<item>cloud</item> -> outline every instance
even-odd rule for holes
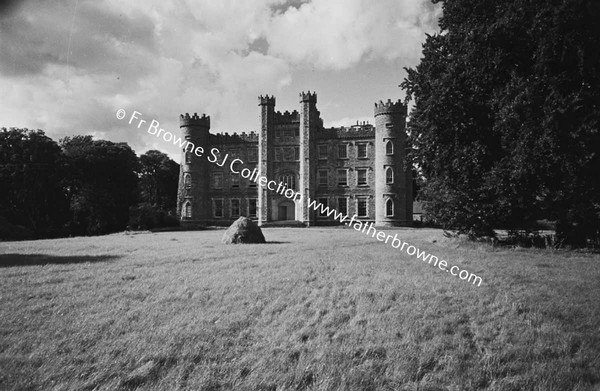
[[[321,69],[346,69],[363,60],[404,58],[412,60],[418,59],[421,48],[419,44],[424,38],[424,32],[434,31],[439,11],[427,0],[314,0],[297,8],[290,8],[274,17],[267,38],[270,45],[270,53],[287,59],[296,63],[305,63]]]
[[[64,65],[94,73],[131,72],[148,72],[151,65],[139,60],[146,54],[155,50],[153,24],[149,18],[139,14],[129,18],[124,17],[115,10],[100,6],[93,1],[69,2],[63,0],[50,2],[26,1],[12,17],[0,19],[0,49],[3,54],[0,58],[0,72],[6,75],[28,75],[42,73],[47,65]]]
[[[39,0],[25,0],[0,10],[0,114],[1,126],[42,128],[53,138],[83,133],[118,141],[127,141],[139,152],[155,145],[156,139],[115,119],[115,111],[119,108],[142,111],[146,118],[159,120],[164,128],[176,132],[178,113],[198,111],[212,115],[213,131],[255,130],[255,122],[240,130],[239,117],[244,113],[256,113],[256,97],[261,94],[278,94],[293,82],[294,73],[303,69],[346,69],[362,61],[403,58],[417,59],[424,31],[431,31],[439,12],[429,4],[429,0],[380,0],[370,3],[366,0],[219,0],[167,2],[163,0],[56,0],[51,2]]]

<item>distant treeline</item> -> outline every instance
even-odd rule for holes
[[[95,140],[90,136],[78,136],[62,138],[58,143],[46,136],[42,130],[2,128],[0,132],[0,239],[18,239],[105,234],[128,229],[147,229],[178,224],[175,211],[179,171],[179,164],[170,159],[166,154],[152,150],[138,157],[126,143],[116,143],[104,140]]]

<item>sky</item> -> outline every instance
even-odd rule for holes
[[[363,121],[373,122],[373,103],[380,100],[405,98],[399,86],[405,76],[404,67],[413,67],[418,63],[426,33],[435,33],[441,11],[428,0],[188,0],[172,2],[161,0],[22,0],[0,2],[0,127],[42,129],[54,140],[78,134],[92,134],[95,138],[127,143],[139,154],[154,148],[178,159],[176,147],[116,118],[117,109],[124,109],[128,116],[136,109],[144,119],[160,121],[160,128],[176,133],[179,129],[178,115],[185,112],[211,115],[211,133],[257,131],[259,126],[258,96],[267,94],[276,96],[276,111],[299,109],[299,92],[311,90],[317,93],[317,105],[326,126],[341,126]]]

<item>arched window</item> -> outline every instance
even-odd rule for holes
[[[386,170],[386,184],[390,184],[394,183],[394,173],[392,167],[387,167]]]
[[[185,173],[187,174],[184,174],[184,185],[186,189],[190,189],[192,185],[191,176],[189,173]]]
[[[387,199],[385,206],[386,206],[386,216],[394,216],[394,204],[392,199]]]
[[[394,146],[393,141],[389,140],[386,143],[386,155],[393,155],[394,153]]]
[[[284,174],[279,177],[279,181],[285,185],[285,187],[294,190],[296,190],[296,179],[295,175],[291,174]]]
[[[191,164],[192,162],[192,153],[190,152],[185,152],[185,163],[187,164]]]
[[[192,207],[191,202],[187,201],[186,201],[183,206],[182,214],[184,218],[191,218],[192,216]]]

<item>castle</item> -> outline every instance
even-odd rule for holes
[[[317,94],[309,92],[300,94],[300,111],[285,112],[275,111],[275,96],[260,96],[257,103],[260,108],[260,128],[258,133],[210,134],[210,117],[186,114],[180,116],[180,129],[186,140],[209,151],[214,148],[234,159],[239,158],[249,170],[257,169],[260,174],[302,194],[302,199],[293,200],[248,180],[233,172],[225,165],[211,164],[205,156],[199,157],[183,147],[178,192],[178,215],[183,226],[228,224],[242,215],[255,219],[262,225],[277,221],[298,221],[308,226],[335,224],[334,218],[309,207],[309,200],[316,200],[323,205],[349,216],[355,215],[363,222],[373,222],[379,226],[408,226],[412,224],[412,184],[410,168],[405,167],[406,141],[405,127],[407,108],[400,102],[379,102],[374,105],[375,126],[365,122],[342,128],[324,128],[317,106]]]

